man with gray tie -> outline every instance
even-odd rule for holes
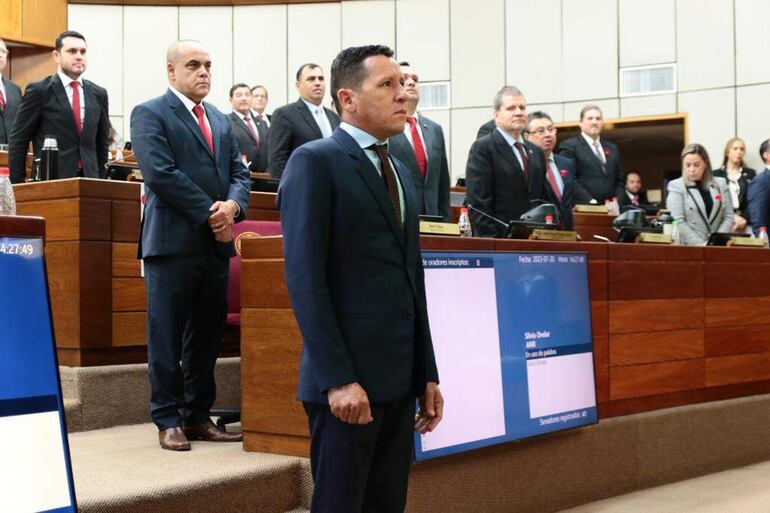
[[[310,141],[330,136],[340,122],[338,115],[321,105],[326,91],[326,84],[323,70],[318,64],[306,63],[299,68],[296,74],[296,87],[300,95],[299,99],[294,103],[283,106],[273,113],[268,140],[268,171],[273,178],[280,179],[290,155],[296,148]]]
[[[4,41],[0,38],[0,144],[7,145],[9,136],[22,96],[19,86],[4,77],[3,73],[6,67],[8,55],[8,50]]]
[[[451,221],[449,202],[450,179],[444,134],[440,125],[417,112],[417,106],[420,100],[419,89],[419,78],[416,70],[406,61],[399,63],[401,72],[404,76],[404,91],[407,97],[405,104],[407,112],[407,122],[402,133],[389,138],[390,152],[403,163],[410,171],[419,196],[419,214],[441,216],[445,222]]]

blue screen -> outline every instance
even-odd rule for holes
[[[9,488],[0,497],[0,511],[6,512],[37,511],[76,512],[71,469],[51,320],[42,241],[34,238],[14,238],[0,237],[0,452],[4,454],[0,466],[0,481]],[[46,437],[46,443],[40,443],[40,437]]]
[[[597,416],[590,308],[586,255],[582,253],[481,253],[423,252],[429,318],[445,406],[443,421],[433,433],[415,436],[415,456],[419,460],[597,423]]]

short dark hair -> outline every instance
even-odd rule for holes
[[[411,64],[409,62],[405,61],[401,61],[398,63],[400,67],[401,66],[411,67]]]
[[[265,91],[265,95],[266,99],[268,96],[268,92],[265,86],[259,84],[252,87],[251,88],[251,92],[253,96],[255,90],[260,88],[264,90]]]
[[[314,68],[318,68],[322,69],[320,65],[313,63],[306,63],[302,65],[301,65],[297,71],[296,74],[296,81],[299,81],[301,77],[303,71],[307,68],[314,69]]]
[[[80,39],[84,42],[86,42],[85,38],[80,32],[74,31],[69,30],[64,32],[63,32],[56,38],[55,43],[55,50],[60,51],[62,47],[64,38],[71,37]]]
[[[761,158],[763,162],[767,163],[764,158],[764,154],[770,151],[770,139],[767,139],[761,143],[759,149],[759,153]]]
[[[363,63],[369,57],[382,55],[389,58],[393,57],[394,53],[392,49],[384,45],[365,45],[367,46],[351,47],[342,50],[334,59],[331,70],[331,95],[338,112],[342,114],[342,110],[338,96],[338,91],[342,88],[358,88],[366,77],[366,69]]]
[[[530,125],[532,121],[543,119],[546,119],[552,123],[554,123],[552,119],[548,114],[543,111],[534,111],[528,115],[526,122],[525,129],[526,132],[529,132]]]
[[[251,91],[250,87],[246,84],[244,83],[236,83],[230,88],[229,93],[229,97],[232,98],[235,91],[240,88],[246,88],[250,90]]]
[[[627,182],[628,177],[632,175],[638,175],[641,181],[641,177],[642,178],[640,173],[632,170],[633,171],[628,171],[625,175],[625,181]]]

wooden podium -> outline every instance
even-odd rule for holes
[[[647,245],[427,237],[421,239],[422,250],[515,251],[580,251],[589,254],[589,279],[597,398],[600,418],[604,418],[706,401],[770,392],[770,282],[756,278],[770,272],[770,251],[746,248],[653,246]],[[309,440],[306,416],[295,396],[298,378],[301,337],[290,306],[284,280],[283,254],[280,237],[266,237],[243,242],[241,351],[242,357],[242,420],[245,450],[308,456]]]

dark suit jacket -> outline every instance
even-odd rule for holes
[[[271,120],[268,148],[268,171],[272,177],[280,179],[289,158],[293,151],[300,146],[310,141],[322,138],[322,134],[315,119],[305,103],[301,98],[294,103],[283,106],[273,112]],[[331,110],[324,108],[327,117],[333,131],[340,123],[339,116]]]
[[[417,119],[421,127],[427,155],[427,165],[426,174],[424,179],[417,163],[413,147],[404,133],[389,138],[390,153],[406,165],[410,171],[418,194],[419,208],[419,214],[436,215],[442,216],[447,223],[451,220],[449,200],[450,179],[444,135],[441,126],[429,119],[420,115]]]
[[[739,188],[739,204],[734,206],[736,213],[747,219],[747,223],[751,223],[750,214],[748,207],[748,200],[747,196],[749,185],[756,175],[756,173],[754,169],[744,166],[740,177],[738,180]],[[723,166],[713,171],[713,176],[722,177],[729,183],[725,166]]]
[[[575,182],[575,170],[573,162],[559,155],[554,154],[554,159],[564,184],[561,198],[561,202],[557,201],[555,194],[546,178],[546,189],[548,193],[548,199],[556,204],[559,208],[563,228],[567,230],[573,230],[573,225],[574,190]]]
[[[602,205],[605,199],[620,197],[625,187],[624,175],[621,168],[620,156],[617,146],[604,139],[599,140],[604,149],[607,162],[606,167],[606,174],[602,169],[601,162],[581,134],[563,141],[559,148],[559,154],[575,162],[576,172],[575,199],[576,203],[588,203],[593,198]]]
[[[392,159],[405,195],[405,223],[403,229],[397,224],[384,182],[369,159],[349,134],[338,127],[332,137],[311,142],[294,152],[289,160],[278,193],[284,245],[286,281],[291,302],[303,339],[298,398],[306,402],[327,403],[326,391],[330,388],[357,381],[373,403],[401,400],[410,394],[421,395],[428,381],[439,382],[428,322],[422,262],[419,246],[416,192],[408,170],[396,159]]]
[[[233,112],[228,115],[232,128],[233,135],[236,139],[241,153],[245,155],[250,163],[249,170],[255,172],[266,172],[267,168],[268,154],[268,148],[267,150],[269,129],[264,121],[259,120],[252,116],[253,125],[258,135],[260,144],[258,146],[249,133],[243,118]]]
[[[748,217],[752,220],[751,224],[755,235],[759,235],[759,227],[764,226],[770,228],[767,223],[770,223],[770,170],[766,170],[758,174],[750,183],[748,187],[747,198],[747,211]]]
[[[5,93],[6,109],[4,113],[0,110],[0,144],[8,144],[10,133],[19,108],[22,97],[21,90],[15,83],[5,79],[2,80],[5,87]]]
[[[87,80],[83,80],[83,92],[85,104],[85,111],[82,133],[78,136],[71,106],[64,87],[57,73],[49,77],[29,84],[22,99],[10,137],[9,148],[9,163],[11,178],[14,183],[23,182],[26,175],[25,167],[27,150],[31,139],[33,146],[33,152],[36,157],[40,154],[45,136],[52,135],[57,138],[59,153],[59,178],[69,178],[77,176],[77,161],[82,160],[84,177],[99,178],[104,176],[109,144],[109,132],[108,95],[105,89]]]
[[[618,203],[619,207],[627,206],[632,204],[631,199],[624,188],[623,192],[618,196]],[[647,193],[643,190],[638,193],[640,205],[648,204],[649,202],[647,198]]]
[[[480,126],[477,135],[477,139],[478,139],[492,132],[496,127],[495,120],[493,119]]]
[[[166,94],[136,106],[131,113],[131,137],[138,164],[142,170],[146,191],[146,202],[139,240],[138,257],[193,255],[205,255],[209,247],[214,247],[221,256],[235,256],[235,248],[232,242],[227,244],[216,242],[208,223],[209,209],[215,201],[235,200],[240,205],[239,221],[244,218],[247,210],[250,181],[248,172],[241,160],[236,141],[232,134],[229,119],[212,105],[204,103],[214,142],[214,155],[210,150],[195,119],[180,100],[170,89]]]
[[[524,145],[528,153],[529,180],[525,182],[524,173],[512,149],[497,129],[474,142],[469,153],[466,170],[466,180],[467,200],[472,206],[505,222],[516,220],[529,209],[532,200],[547,199],[545,175],[545,163],[543,151],[535,145],[525,141]],[[471,210],[470,214],[475,236],[486,237],[504,237],[507,228]]]

